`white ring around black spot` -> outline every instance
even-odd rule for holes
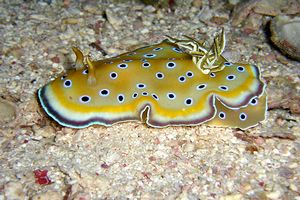
[[[134,94],[133,92],[132,98],[134,98],[134,99],[138,97],[138,93],[136,91]]]
[[[148,92],[142,92],[142,96],[148,96]]]
[[[254,106],[258,104],[258,99],[255,97],[256,98],[252,98],[250,101],[250,105]]]
[[[206,88],[207,86],[207,84],[201,84],[197,86],[196,89],[198,90],[202,90]]]
[[[64,81],[64,87],[66,88],[70,88],[72,85],[72,81],[68,79]]]
[[[246,69],[242,66],[237,66],[237,70],[240,72],[244,72],[245,70]]]
[[[174,100],[176,98],[176,94],[174,93],[167,93],[167,98],[171,100]]]
[[[123,103],[125,99],[125,96],[123,94],[119,94],[117,97],[117,99],[119,103]]]
[[[225,66],[232,66],[233,64],[229,62],[225,62],[224,65]]]
[[[219,89],[223,91],[228,91],[228,87],[224,85],[220,85],[222,86],[219,86]]]
[[[187,71],[186,74],[186,76],[190,78],[194,76],[193,72],[191,71]]]
[[[154,48],[153,51],[160,51],[164,48],[160,47],[156,47],[158,48]]]
[[[178,53],[182,53],[182,50],[176,47],[173,47],[172,50]]]
[[[157,72],[156,74],[156,78],[159,79],[163,79],[164,78],[164,74],[160,72]]]
[[[241,121],[245,121],[247,119],[247,115],[244,113],[240,113],[239,117]]]
[[[152,93],[152,97],[157,100],[159,100],[159,97],[154,93]]]
[[[166,64],[167,68],[171,69],[176,67],[176,63],[174,62],[169,62]]]
[[[183,76],[179,76],[178,79],[178,81],[182,83],[186,81],[186,78]]]
[[[119,75],[115,72],[111,72],[110,75],[111,80],[112,79],[116,79],[118,76]]]
[[[136,87],[139,89],[143,89],[146,88],[146,85],[142,83],[138,83],[137,85],[136,83]]]
[[[110,93],[111,92],[107,89],[103,89],[99,91],[99,95],[105,97],[109,95]]]
[[[87,95],[84,95],[80,97],[79,100],[80,102],[85,104],[90,102],[91,98],[91,97]]]
[[[142,67],[147,68],[151,66],[152,65],[148,62],[144,62],[142,65]]]
[[[83,72],[81,73],[85,75],[88,74],[88,69],[86,69],[82,71]]]
[[[237,79],[236,78],[236,76],[232,74],[229,75],[225,78],[230,81]]]
[[[191,98],[187,98],[185,101],[185,105],[187,106],[191,106],[193,103],[193,99]]]
[[[226,117],[226,113],[224,112],[219,112],[218,116],[219,116],[220,119],[225,119]]]
[[[216,74],[212,72],[211,74],[210,72],[210,77],[214,78],[215,76],[216,78]]]
[[[148,58],[152,58],[156,57],[156,54],[144,54],[144,57]]]
[[[118,63],[118,67],[122,69],[124,69],[128,67],[128,64],[124,63],[120,63],[119,65]]]

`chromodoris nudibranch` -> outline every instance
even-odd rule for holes
[[[265,85],[261,78],[259,67],[254,65],[238,63],[230,63],[220,55],[214,55],[209,49],[195,57],[195,53],[183,51],[181,47],[198,51],[203,46],[197,47],[190,45],[184,40],[176,41],[165,40],[158,44],[145,47],[111,58],[92,62],[87,56],[86,59],[77,48],[73,49],[77,56],[76,69],[59,77],[38,90],[38,96],[40,103],[47,114],[60,124],[67,127],[82,128],[95,124],[107,126],[120,122],[136,120],[141,121],[142,115],[146,115],[146,123],[152,127],[180,126],[185,125],[190,126],[204,123],[215,126],[234,127],[244,129],[254,126],[265,119],[267,105]],[[215,57],[215,66],[210,62]],[[207,55],[207,60],[201,59]]]

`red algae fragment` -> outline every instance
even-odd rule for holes
[[[48,176],[48,174],[47,176],[48,170],[40,170],[38,169],[33,171],[35,176],[36,182],[37,183],[41,185],[47,185],[52,183],[52,182]]]

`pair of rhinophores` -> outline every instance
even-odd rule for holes
[[[64,126],[76,128],[83,128],[95,124],[107,126],[124,121],[141,120],[146,115],[145,121],[149,126],[159,128],[168,126],[195,125],[204,123],[212,126],[235,127],[246,129],[256,125],[266,117],[267,102],[264,82],[262,81],[259,68],[254,65],[228,62],[222,55],[225,47],[225,38],[224,29],[221,33],[216,36],[210,48],[206,46],[205,41],[198,41],[186,36],[186,40],[180,40],[169,37],[161,43],[140,48],[134,51],[122,54],[116,57],[97,61],[92,61],[89,57],[85,57],[79,49],[72,48],[76,55],[76,69],[59,77],[38,90],[38,98],[43,108],[55,121]]]

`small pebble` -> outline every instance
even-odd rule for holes
[[[120,29],[119,28],[122,23],[122,19],[118,18],[115,13],[111,10],[110,9],[106,9],[105,11],[107,18],[107,19],[112,26],[116,29]]]
[[[88,193],[84,193],[80,192],[81,193],[76,193],[74,196],[73,198],[72,196],[72,200],[90,200],[91,199],[89,194]]]
[[[231,5],[236,5],[242,1],[240,0],[228,0],[228,3]]]
[[[2,126],[7,124],[8,123],[12,122],[16,117],[16,106],[11,102],[1,99],[0,100],[0,125]]]
[[[49,138],[49,137],[53,136],[54,132],[55,133],[54,129],[50,126],[46,126],[41,128],[37,126],[33,126],[34,134],[35,132],[35,137],[41,136],[45,138]]]
[[[152,13],[156,11],[156,8],[150,5],[149,5],[147,6],[142,10],[149,12],[150,13]]]
[[[289,187],[292,191],[298,192],[298,187],[294,184],[290,184]]]
[[[30,19],[38,20],[40,21],[44,21],[48,18],[46,16],[39,14],[32,14],[31,16],[30,14]]]
[[[79,23],[79,19],[77,18],[67,18],[63,20],[63,23],[68,24],[73,24],[71,25],[78,24]]]
[[[32,200],[51,200],[49,199],[54,200],[61,200],[65,198],[59,193],[54,191],[47,191],[47,192],[39,194],[36,195],[32,197]]]
[[[281,167],[279,170],[279,175],[285,178],[290,179],[293,177],[294,173],[292,170],[286,167]]]
[[[137,40],[129,37],[128,38],[124,38],[124,39],[120,41],[121,44],[125,46],[130,46],[137,45],[141,42]]]
[[[193,0],[192,5],[197,8],[201,8],[203,3],[202,0]]]
[[[220,198],[220,200],[238,200],[242,199],[243,195],[242,197],[242,194],[230,194],[232,195],[227,195],[223,197]]]
[[[142,35],[143,34],[145,34],[149,33],[149,29],[145,28],[141,30]]]
[[[295,161],[294,163],[290,163],[288,166],[289,168],[294,169],[298,167],[298,165]]]
[[[195,150],[195,145],[192,143],[186,143],[184,146],[184,151],[187,152],[191,152]]]
[[[81,177],[78,181],[79,184],[86,188],[97,188],[97,190],[101,191],[105,191],[109,186],[109,179],[107,177],[98,175],[99,176],[96,176],[91,174],[85,173],[83,173],[82,172]]]
[[[273,200],[274,198],[274,200],[279,199],[280,199],[280,198],[282,195],[281,191],[277,190],[278,191],[273,191],[266,194],[267,197]]]
[[[300,61],[300,42],[299,38],[300,32],[300,17],[297,17],[291,18],[287,16],[276,16],[271,22],[270,28],[271,30],[271,35],[272,33],[271,39],[278,48],[283,52],[292,58],[296,59],[296,60]]]
[[[86,7],[85,5],[83,9],[88,12],[90,13],[97,14],[98,11],[99,13],[99,8],[97,6],[93,5],[86,5]]]
[[[6,198],[6,200],[21,200],[25,199],[25,193],[24,193],[22,184],[18,182],[9,182],[4,185],[4,195]],[[0,197],[1,199],[1,195]]]

